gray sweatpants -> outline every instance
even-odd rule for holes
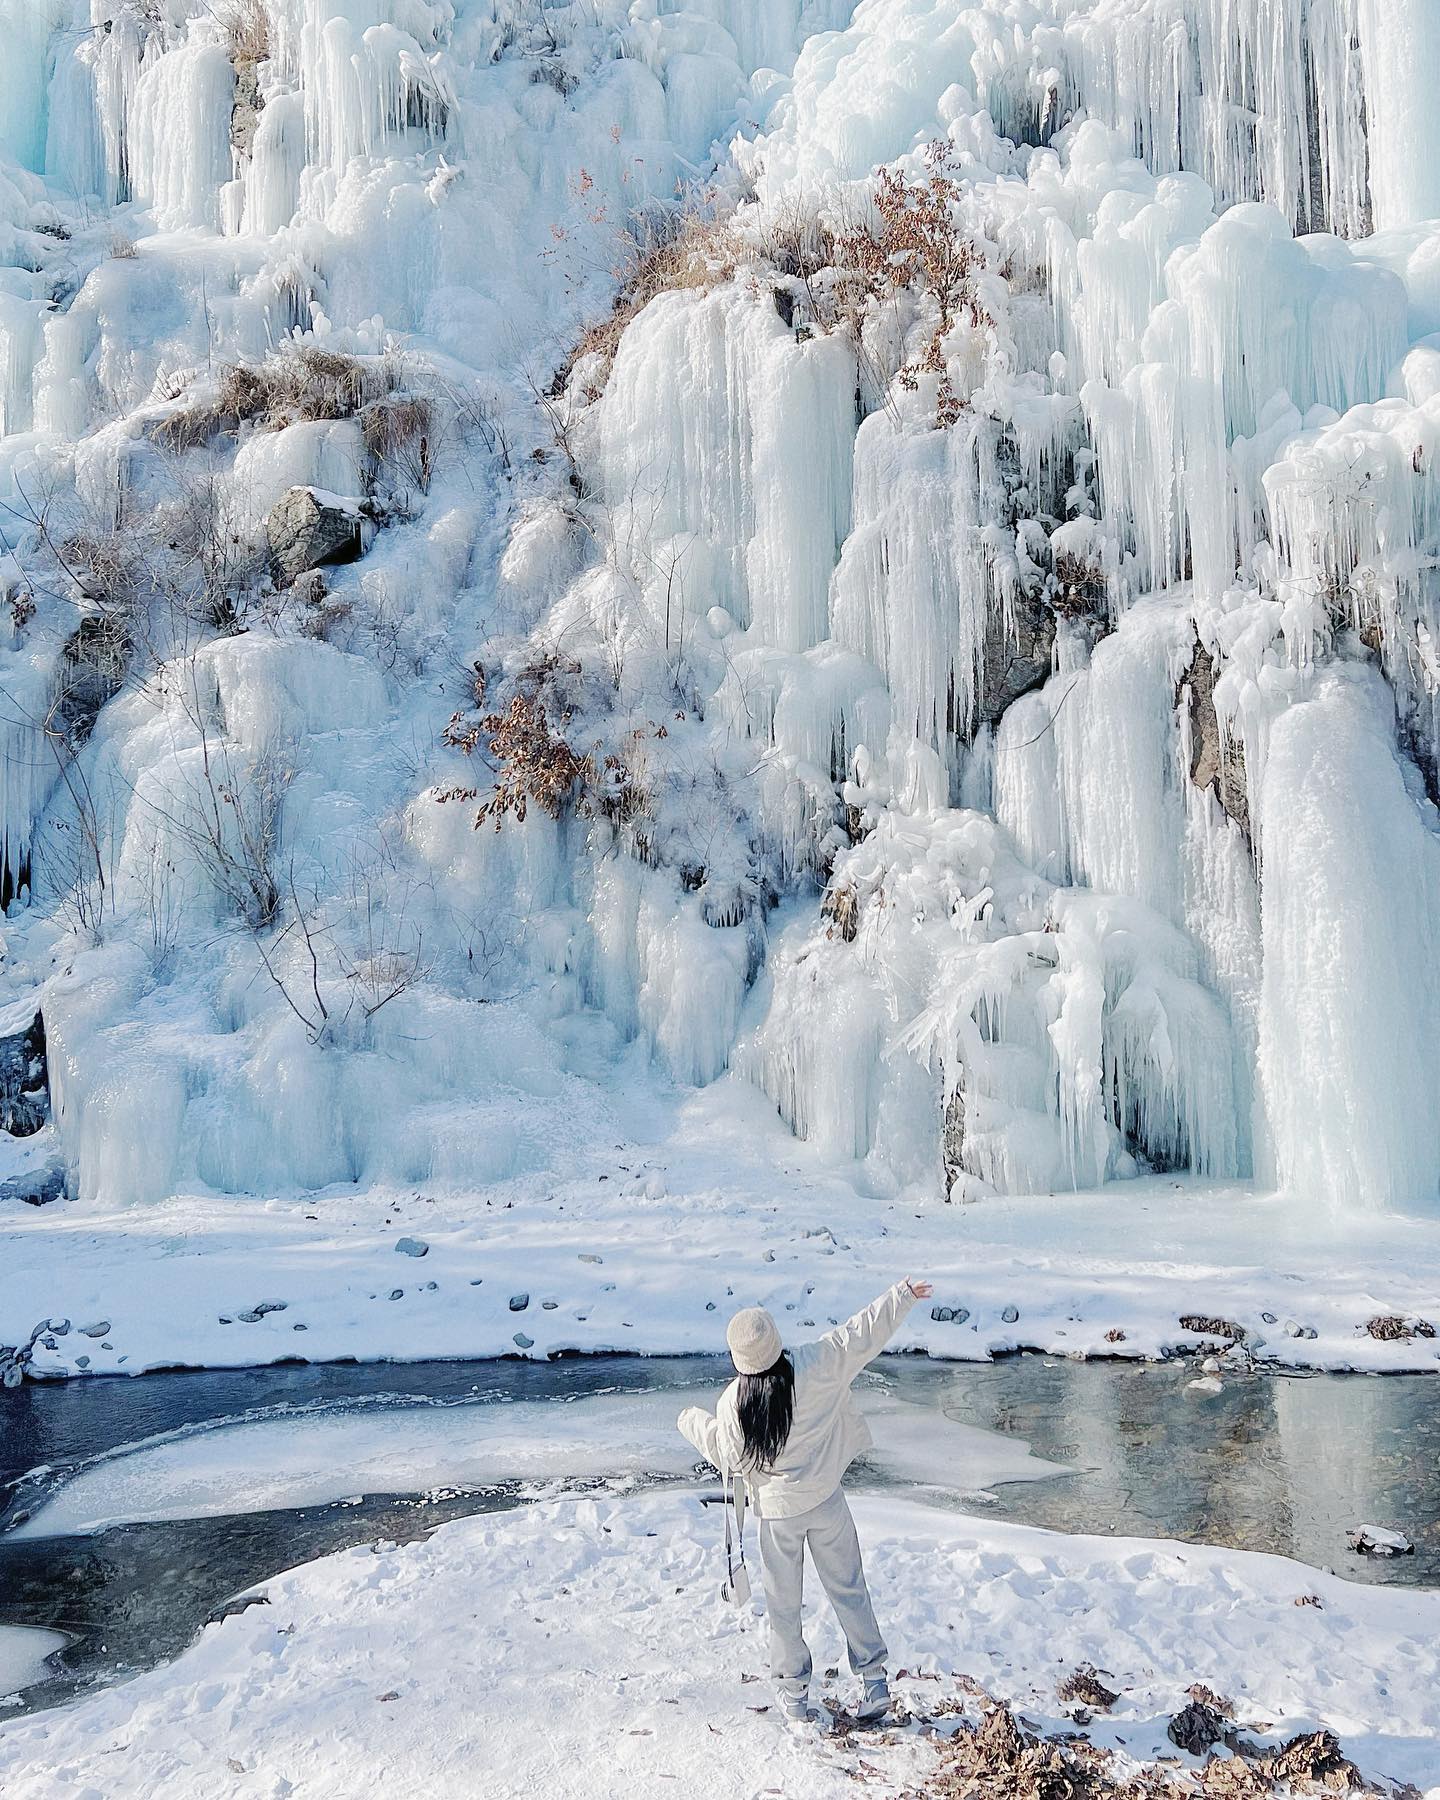
[[[770,1637],[771,1671],[782,1694],[803,1695],[808,1689],[813,1664],[802,1630],[803,1563],[806,1545],[817,1573],[846,1636],[851,1672],[865,1679],[883,1674],[887,1655],[868,1592],[855,1525],[842,1490],[838,1488],[823,1504],[793,1517],[759,1521],[759,1540]]]

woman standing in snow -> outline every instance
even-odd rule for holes
[[[807,1699],[812,1663],[801,1625],[803,1562],[806,1547],[847,1639],[850,1668],[864,1682],[857,1717],[875,1722],[889,1710],[886,1652],[868,1592],[854,1522],[840,1484],[848,1464],[873,1441],[850,1395],[854,1378],[886,1345],[917,1299],[930,1297],[931,1283],[912,1279],[898,1283],[861,1312],[817,1340],[785,1350],[774,1318],[761,1307],[740,1311],[730,1321],[726,1338],[738,1375],[721,1396],[715,1415],[693,1406],[680,1413],[679,1431],[729,1480],[741,1474],[759,1517],[759,1536],[772,1665],[786,1721],[802,1722],[815,1717]]]

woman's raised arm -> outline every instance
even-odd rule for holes
[[[929,1297],[934,1287],[927,1281],[911,1278],[895,1284],[867,1307],[839,1326],[824,1334],[820,1341],[852,1378],[882,1350],[917,1300]]]

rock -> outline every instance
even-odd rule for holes
[[[262,1316],[257,1310],[242,1310],[236,1315],[241,1322],[252,1323],[258,1322]]]
[[[529,1292],[522,1292],[511,1296],[508,1303],[510,1312],[522,1312],[528,1307],[530,1299]]]
[[[1056,632],[1056,612],[1038,595],[1021,590],[1008,609],[993,603],[988,612],[980,684],[979,722],[995,726],[1013,701],[1044,685],[1052,673],[1052,656]]]
[[[292,582],[304,572],[325,565],[345,563],[359,559],[365,547],[365,520],[358,503],[311,487],[293,487],[285,493],[270,512],[266,524],[267,539],[278,574],[285,582]]]
[[[48,1320],[48,1330],[58,1337],[67,1336],[71,1328],[70,1320],[66,1318]]]
[[[845,944],[854,943],[859,927],[859,896],[853,884],[844,882],[838,885],[832,883],[826,890],[821,900],[821,916],[832,921],[826,935],[832,939],[837,936]]]
[[[1214,700],[1217,673],[1215,660],[1197,636],[1190,665],[1182,679],[1177,699],[1183,699],[1187,708],[1190,739],[1190,777],[1196,788],[1212,790],[1225,813],[1239,826],[1248,844],[1251,835],[1244,755],[1239,742],[1231,739],[1222,744],[1219,719]]]
[[[1365,1554],[1387,1558],[1397,1556],[1414,1554],[1414,1544],[1404,1533],[1386,1528],[1366,1525],[1353,1528],[1347,1532],[1347,1543],[1352,1550],[1359,1554]]]
[[[1212,1397],[1220,1394],[1223,1390],[1223,1384],[1218,1375],[1212,1374],[1187,1382],[1187,1391],[1206,1397]]]
[[[969,1310],[963,1306],[936,1306],[931,1309],[931,1319],[937,1322],[963,1324],[970,1318]]]
[[[553,1300],[546,1300],[542,1302],[542,1310],[557,1310],[559,1302]]]
[[[1002,1310],[1001,1318],[1003,1323],[1012,1324],[1017,1322],[1020,1316],[1019,1309],[1011,1303]]]
[[[390,1291],[387,1297],[389,1301],[395,1301],[403,1298],[404,1294],[403,1288],[395,1288]]]
[[[77,1368],[86,1369],[91,1365],[91,1357],[87,1354],[81,1354],[75,1359]]]
[[[236,61],[235,81],[230,124],[230,138],[235,149],[244,157],[251,154],[261,112],[264,106],[264,96],[259,83],[257,62],[246,59]]]
[[[513,1335],[513,1341],[521,1350],[528,1350],[534,1346],[534,1340],[522,1332],[518,1332]]]
[[[118,612],[98,610],[83,617],[62,648],[57,668],[56,689],[49,724],[63,734],[73,749],[86,743],[101,709],[123,684],[132,647],[127,624]]]
[[[1171,1719],[1167,1727],[1167,1737],[1180,1749],[1196,1757],[1204,1756],[1223,1736],[1224,1724],[1219,1714],[1211,1707],[1200,1701],[1192,1701]]]
[[[81,1334],[93,1339],[100,1339],[105,1337],[112,1328],[109,1319],[78,1327]]]
[[[713,1301],[707,1301],[704,1309],[708,1312],[713,1312],[717,1310],[717,1304]]]
[[[1262,1311],[1261,1316],[1262,1322],[1268,1325],[1273,1325],[1277,1323],[1277,1315],[1268,1311]]]
[[[403,1236],[397,1240],[394,1248],[396,1252],[415,1258],[421,1258],[428,1255],[430,1247],[427,1242],[411,1236]]]
[[[0,1037],[0,1129],[17,1138],[30,1137],[46,1123],[50,1115],[45,1030],[41,1013],[27,1005],[19,1009],[7,1008],[5,1022],[13,1028]],[[6,1181],[0,1192],[4,1197],[31,1199],[26,1189],[35,1183],[40,1171]],[[20,1191],[11,1192],[18,1182]],[[34,1205],[44,1201],[32,1199]]]
[[[247,1594],[223,1600],[206,1615],[206,1624],[212,1624],[242,1613],[253,1607],[271,1605],[268,1597],[263,1594]]]
[[[580,1253],[578,1259],[584,1263],[596,1265],[601,1265],[603,1262],[603,1257],[595,1254]]]
[[[1127,1333],[1121,1328],[1115,1327],[1107,1330],[1105,1334],[1105,1341],[1114,1344],[1122,1343],[1127,1341]]]
[[[966,1144],[966,1110],[965,1091],[963,1083],[957,1087],[945,1105],[942,1126],[942,1171],[947,1201],[952,1201],[958,1188],[963,1188],[967,1173],[963,1163]]]
[[[256,1304],[255,1311],[261,1316],[271,1313],[287,1310],[287,1303],[279,1300],[262,1300]]]
[[[1292,1319],[1287,1319],[1283,1326],[1283,1331],[1288,1337],[1310,1341],[1315,1341],[1317,1334],[1314,1328],[1300,1324]]]
[[[0,1182],[0,1202],[11,1200],[38,1207],[52,1203],[66,1197],[66,1173],[63,1163],[55,1161]]]
[[[1195,1314],[1181,1315],[1178,1322],[1182,1330],[1203,1338],[1224,1338],[1236,1343],[1245,1343],[1247,1336],[1246,1329],[1234,1322],[1220,1317]]]
[[[1219,1375],[1221,1365],[1218,1359],[1212,1356],[1204,1359],[1201,1365],[1203,1373],[1211,1375]]]

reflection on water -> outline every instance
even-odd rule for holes
[[[1068,1362],[1027,1355],[983,1366],[889,1357],[868,1380],[963,1423],[1027,1439],[1035,1455],[1075,1468],[1068,1479],[998,1485],[987,1513],[1060,1530],[1185,1538],[1292,1556],[1364,1580],[1440,1584],[1440,1388],[1433,1377],[1227,1377],[1223,1394],[1205,1400],[1185,1391],[1194,1366]],[[56,1676],[25,1693],[28,1706],[54,1704],[77,1689],[174,1656],[225,1598],[288,1566],[360,1542],[413,1539],[452,1517],[521,1504],[513,1484],[434,1497],[378,1498],[278,1512],[117,1527],[94,1537],[0,1541],[0,1620],[72,1633]],[[727,1371],[718,1359],[605,1359],[553,1363],[324,1366],[91,1380],[0,1392],[0,1526],[87,1459],[187,1426],[275,1414],[277,1409],[402,1401],[476,1405],[667,1389],[718,1389]],[[1398,1526],[1416,1542],[1416,1556],[1384,1562],[1348,1553],[1344,1533],[1357,1522]],[[941,1490],[975,1485],[938,1456],[925,1480]]]
[[[911,1398],[923,1394],[954,1417],[1023,1436],[1037,1456],[1080,1465],[1072,1481],[999,1488],[994,1512],[1007,1518],[1060,1530],[1180,1538],[1290,1556],[1358,1580],[1440,1586],[1440,1384],[1431,1376],[1227,1376],[1222,1394],[1206,1399],[1187,1392],[1194,1365],[1060,1362],[1032,1356],[961,1368],[907,1359],[901,1380]],[[1405,1531],[1417,1547],[1415,1556],[1388,1560],[1357,1556],[1347,1548],[1346,1531],[1357,1523],[1388,1524]]]

